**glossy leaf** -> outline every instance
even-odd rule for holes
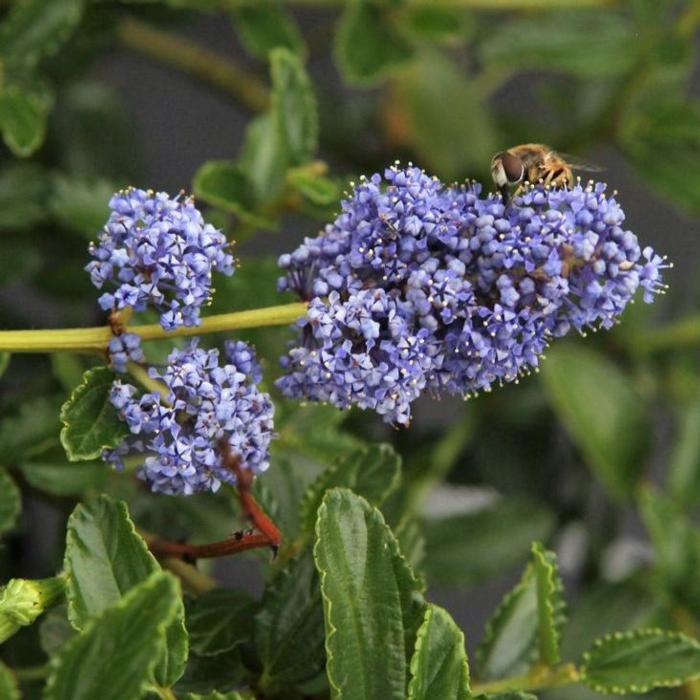
[[[226,211],[231,212],[245,219],[255,208],[257,204],[252,184],[241,168],[233,162],[212,160],[206,162],[197,172],[193,181],[193,189],[195,196]]]
[[[433,44],[457,45],[465,41],[469,36],[470,30],[475,23],[463,8],[444,6],[416,5],[408,11],[401,26],[417,40]]]
[[[318,122],[316,102],[311,81],[299,57],[285,49],[277,48],[270,55],[270,65],[272,84],[272,112],[277,128],[281,134],[290,165],[299,165],[310,160],[316,151],[318,139]]]
[[[653,688],[678,686],[690,680],[700,678],[700,643],[684,635],[656,629],[646,629],[632,632],[612,634],[597,640],[584,657],[581,673],[583,682],[597,692],[622,694],[632,692],[643,693]]]
[[[607,78],[622,75],[629,71],[637,57],[640,44],[628,20],[620,14],[613,12],[563,12],[541,13],[536,17],[521,17],[496,27],[481,44],[480,56],[486,65],[513,69],[519,71],[526,69],[540,69],[563,72],[586,78]]]
[[[375,82],[412,57],[412,48],[397,30],[387,9],[369,0],[352,0],[346,7],[336,34],[335,57],[339,68],[345,80],[351,83],[365,84]]]
[[[260,58],[266,59],[270,51],[277,47],[283,47],[295,53],[300,54],[304,52],[304,41],[298,27],[292,17],[287,13],[279,0],[259,0],[253,5],[244,5],[234,10],[235,25],[241,40],[248,52]]]
[[[63,426],[60,437],[68,458],[72,461],[87,460],[99,457],[104,449],[116,446],[129,431],[125,422],[121,421],[115,409],[109,400],[109,393],[116,374],[104,366],[85,371],[82,384],[76,388],[61,409],[60,418]]]
[[[22,402],[16,415],[7,417],[0,421],[0,453],[8,463],[16,463],[35,454],[39,454],[56,445],[59,432],[59,412],[60,402],[53,397],[29,398]]]
[[[58,223],[66,229],[77,233],[90,240],[95,240],[108,218],[109,212],[108,203],[113,193],[117,188],[111,183],[103,179],[95,179],[71,177],[64,175],[58,175],[53,178],[51,195],[49,205],[52,214]]]
[[[450,615],[440,607],[430,604],[426,608],[422,624],[417,633],[415,649],[410,665],[411,678],[408,688],[408,700],[430,700],[437,697],[446,700],[468,700],[472,697],[469,690],[469,672],[466,653],[464,647],[464,636]]]
[[[311,679],[324,670],[325,662],[324,640],[325,636],[323,611],[318,576],[310,552],[307,550],[286,566],[274,579],[265,592],[260,610],[255,619],[255,642],[263,667],[260,685],[268,689],[294,687]]]
[[[50,101],[47,96],[23,89],[16,85],[6,85],[0,93],[0,130],[2,130],[4,140],[9,149],[18,157],[27,157],[34,153],[41,145],[45,137],[47,116],[49,111]]]
[[[53,659],[44,697],[48,700],[93,700],[98,697],[102,700],[136,700],[144,692],[165,643],[166,629],[175,617],[179,603],[179,586],[172,575],[157,572],[134,588],[124,597],[88,623],[82,633],[68,641]]]
[[[654,549],[655,573],[665,592],[672,599],[695,614],[700,614],[700,586],[689,584],[695,580],[700,566],[700,531],[695,524],[672,499],[648,487],[640,492],[640,512]]]
[[[379,511],[371,507],[366,500],[345,489],[336,488],[328,491],[318,512],[314,556],[320,576],[326,629],[327,672],[333,698],[368,700],[376,698],[405,700],[408,665],[414,647],[416,632],[422,621],[424,606],[418,582],[398,550],[398,544]]]
[[[300,517],[303,528],[311,532],[316,522],[317,512],[327,490],[336,487],[346,487],[363,497],[373,505],[379,507],[398,486],[401,478],[401,458],[389,444],[381,444],[359,450],[339,460],[336,464],[325,471],[307,488],[302,499]]]
[[[0,172],[0,229],[14,232],[27,230],[47,220],[46,201],[49,191],[49,182],[48,175],[44,168],[35,163],[21,162],[13,162],[7,164]]]
[[[242,591],[225,589],[215,589],[199,595],[187,612],[187,627],[190,637],[190,647],[193,652],[201,656],[214,656],[227,652],[252,639],[253,631],[253,618],[257,605],[253,599]]]
[[[679,412],[678,419],[678,431],[669,463],[668,486],[674,500],[678,503],[692,505],[700,503],[700,401],[696,401]]]
[[[533,541],[546,539],[554,524],[552,514],[541,504],[515,499],[504,499],[485,509],[459,515],[424,520],[423,527],[426,540],[426,555],[425,566],[429,579],[450,586],[473,585],[510,570],[526,560]]]
[[[518,675],[527,671],[537,657],[538,609],[538,597],[537,580],[531,564],[526,569],[519,583],[505,596],[486,626],[483,638],[477,648],[475,656],[479,679],[489,680]]]
[[[4,62],[12,67],[31,68],[42,58],[53,54],[68,39],[79,23],[83,12],[84,0],[25,0],[14,4],[8,16],[0,26],[0,54]]]
[[[69,619],[76,629],[82,629],[89,621],[108,607],[118,602],[131,590],[161,568],[140,536],[136,533],[125,504],[104,495],[92,501],[76,507],[68,522],[64,568],[68,575],[67,596],[69,607]],[[184,609],[180,600],[173,620],[167,630],[167,646],[156,667],[157,680],[169,686],[182,674],[188,651],[187,637],[184,625]]]
[[[12,478],[4,468],[0,467],[0,535],[14,527],[16,521],[21,511],[21,504],[20,491]]]
[[[323,175],[311,171],[307,168],[301,167],[288,171],[287,176],[287,184],[312,203],[321,206],[337,204],[340,198],[340,188],[335,181]]]
[[[700,101],[682,98],[677,95],[652,95],[627,115],[621,129],[620,140],[624,151],[639,174],[657,191],[690,212],[700,211],[700,196],[698,186],[700,179],[700,168],[691,155],[700,145]],[[660,159],[655,155],[664,152],[664,158]]]
[[[573,346],[558,348],[550,353],[542,368],[543,385],[552,406],[573,440],[580,449],[589,465],[611,496],[620,499],[627,497],[639,477],[648,443],[649,431],[645,403],[637,391],[631,379],[606,358],[592,350]]]
[[[485,168],[497,148],[493,121],[479,93],[467,74],[452,60],[440,52],[424,50],[417,59],[398,74],[394,84],[394,101],[387,106],[387,129],[400,142],[406,141],[417,152],[425,166],[437,171],[445,178],[463,177],[466,173]],[[400,110],[396,120],[402,125],[398,133],[392,125],[392,110]],[[449,110],[443,107],[449,103]]]
[[[20,468],[23,476],[31,486],[46,493],[57,496],[79,496],[89,491],[98,491],[103,488],[109,475],[109,468],[102,461],[74,463],[67,462],[62,454],[52,458],[48,455],[39,459],[21,464]]]

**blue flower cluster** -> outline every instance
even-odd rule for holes
[[[153,368],[149,371],[151,377],[163,383],[167,391],[139,394],[135,386],[118,381],[114,383],[110,396],[111,401],[132,432],[117,449],[104,451],[103,458],[117,468],[122,468],[125,455],[135,453],[147,455],[138,473],[157,492],[186,495],[207,490],[216,491],[223,482],[235,483],[235,475],[222,461],[222,443],[228,445],[230,453],[239,456],[241,467],[258,473],[267,469],[269,462],[269,445],[273,432],[273,406],[268,394],[261,392],[256,385],[259,368],[252,349],[240,341],[227,344],[228,365],[219,366],[219,351],[199,349],[195,338],[185,350],[176,349],[170,354],[168,367],[161,373]]]
[[[89,250],[94,259],[86,267],[95,286],[100,289],[107,284],[116,285],[116,290],[103,293],[98,300],[104,310],[117,310],[130,307],[139,312],[150,306],[159,310],[161,326],[168,331],[181,325],[192,326],[199,324],[200,307],[211,299],[212,290],[212,271],[233,275],[234,261],[224,234],[204,221],[192,198],[181,196],[171,198],[165,193],[131,188],[115,194],[110,201],[111,214],[97,242],[91,244]]]
[[[448,187],[416,167],[392,168],[354,186],[351,197],[342,203],[342,213],[318,235],[278,260],[286,275],[278,282],[281,290],[291,289],[310,303],[309,314],[298,322],[299,339],[282,362],[287,372],[277,383],[285,395],[376,410],[388,422],[408,424],[411,404],[424,390],[468,396],[499,383],[512,381],[536,367],[550,341],[571,331],[611,327],[640,287],[647,303],[663,289],[660,270],[668,265],[648,247],[641,251],[636,235],[623,228],[624,214],[614,196],[607,196],[604,184],[578,185],[570,189],[527,188],[506,206],[499,195],[482,196],[478,184]]]
[[[123,332],[112,337],[108,344],[108,353],[111,367],[116,371],[121,373],[126,372],[128,362],[142,363],[145,359],[141,346],[141,339],[138,334],[130,332]]]

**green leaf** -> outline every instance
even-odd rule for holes
[[[420,55],[420,59],[413,62],[397,76],[394,85],[394,96],[401,109],[407,128],[409,141],[424,165],[438,171],[443,178],[455,178],[478,169],[484,169],[497,149],[493,121],[481,96],[462,68],[458,67],[455,61],[436,51],[425,50]],[[449,103],[449,110],[443,107]]]
[[[69,639],[76,635],[76,630],[73,628],[68,619],[68,611],[67,604],[64,603],[49,610],[41,622],[39,628],[39,636],[42,650],[49,656],[53,656]]]
[[[540,543],[534,543],[532,549],[532,563],[537,590],[539,662],[547,666],[553,666],[560,662],[561,658],[559,648],[561,633],[565,620],[564,614],[565,604],[563,597],[563,585],[558,572],[556,556],[554,552],[545,550]]]
[[[532,559],[517,586],[506,595],[487,625],[483,639],[477,649],[476,656],[481,678],[494,679],[523,674],[537,659],[542,666],[554,666],[560,661],[559,642],[564,621],[563,585],[558,574],[555,553],[547,551],[537,542],[532,547]]]
[[[0,661],[0,697],[6,700],[20,700],[20,693],[15,676],[9,668],[5,664]]]
[[[430,700],[434,698],[461,700],[467,700],[472,697],[469,690],[469,672],[466,653],[464,647],[464,636],[450,615],[440,607],[430,604],[426,608],[422,624],[417,633],[415,649],[410,665],[411,678],[408,688],[408,700]]]
[[[14,481],[9,474],[4,468],[0,467],[0,534],[12,529],[21,511],[21,503],[20,492]]]
[[[56,221],[67,230],[80,234],[90,240],[95,239],[109,217],[109,208],[108,204],[113,193],[117,188],[111,183],[102,179],[71,177],[63,174],[59,174],[53,177],[52,192],[49,202],[51,212]]]
[[[610,78],[623,75],[631,69],[639,54],[640,42],[627,18],[615,12],[580,11],[574,12],[570,11],[540,13],[535,17],[522,17],[501,25],[487,35],[481,43],[480,54],[482,61],[489,67],[511,68],[515,71],[538,69],[568,73],[584,78]]]
[[[676,94],[668,95],[653,95],[627,113],[621,129],[620,140],[624,152],[639,173],[653,188],[688,211],[695,212],[700,211],[700,167],[691,155],[700,145],[700,101],[682,98]],[[664,153],[664,158],[658,158],[658,153]]]
[[[49,189],[47,173],[43,168],[35,163],[19,162],[14,161],[6,165],[0,172],[0,230],[16,232],[29,230],[47,220],[46,201]]]
[[[283,138],[278,126],[278,117],[271,111],[257,117],[250,122],[246,130],[243,146],[239,158],[239,164],[244,173],[249,177],[257,200],[263,201],[277,195],[284,183],[285,172],[288,166],[288,156]]]
[[[36,151],[43,142],[46,131],[46,125],[50,102],[47,96],[24,90],[16,85],[5,85],[0,92],[0,130],[2,130],[4,140],[9,149],[18,157],[27,157]]]
[[[631,379],[606,358],[592,350],[572,346],[560,347],[548,354],[541,371],[545,391],[553,408],[592,469],[612,498],[623,499],[629,496],[640,475],[649,435],[646,403],[638,393]]]
[[[277,47],[283,47],[297,54],[303,54],[305,49],[303,38],[299,29],[295,22],[285,10],[281,2],[277,0],[259,0],[253,5],[245,5],[233,11],[237,30],[241,40],[247,51],[257,57],[266,59],[270,51]]]
[[[252,639],[253,629],[253,619],[257,604],[250,596],[242,591],[223,589],[215,589],[198,596],[187,613],[187,627],[190,637],[190,647],[193,652],[201,656],[214,656],[231,650]]]
[[[308,548],[278,573],[264,595],[261,608],[255,619],[255,643],[263,668],[260,683],[264,689],[280,689],[297,686],[313,678],[323,671],[325,663],[324,641],[325,637],[324,621],[318,575]]]
[[[193,191],[196,197],[200,198],[208,203],[235,214],[244,220],[248,220],[257,205],[255,193],[251,182],[240,166],[230,161],[218,160],[210,160],[203,164],[196,173],[193,182]]]
[[[668,470],[668,485],[669,491],[676,503],[687,505],[697,505],[700,501],[700,401],[696,401],[689,406],[685,406],[678,417],[678,425],[676,438],[670,458]]]
[[[529,693],[516,691],[506,691],[508,692],[475,696],[475,700],[537,700],[537,697]]]
[[[0,352],[0,378],[2,377],[10,363],[11,355],[9,352]]]
[[[82,384],[76,388],[61,409],[60,419],[64,426],[59,437],[70,461],[88,460],[100,457],[103,450],[116,446],[129,431],[127,426],[119,417],[109,398],[109,393],[116,374],[107,367],[99,367],[85,371]]]
[[[536,658],[538,623],[538,592],[537,581],[532,565],[528,565],[519,583],[505,596],[486,626],[483,638],[477,648],[475,657],[480,679],[490,680],[519,675],[527,671]]]
[[[301,195],[312,203],[319,206],[325,206],[333,204],[337,204],[340,198],[340,188],[337,182],[325,176],[311,170],[307,167],[302,166],[288,171],[287,176],[287,184]]]
[[[175,691],[179,699],[181,693],[196,693],[207,694],[215,691],[224,692],[232,691],[247,683],[249,677],[249,673],[242,663],[240,650],[237,646],[233,650],[214,656],[201,657],[195,654],[190,654],[185,672],[175,687]]]
[[[37,454],[56,444],[59,430],[59,424],[58,411],[60,404],[54,397],[43,397],[23,401],[19,407],[19,414],[5,418],[0,423],[0,453],[8,463],[16,463],[33,454]]]
[[[401,26],[417,40],[432,44],[457,45],[464,42],[469,36],[475,24],[473,19],[465,10],[456,7],[440,6],[433,7],[426,5],[409,8]]]
[[[347,83],[370,84],[379,80],[412,57],[412,48],[395,28],[389,9],[369,0],[354,0],[347,4],[336,33],[335,56],[338,67]]]
[[[398,486],[401,479],[401,458],[389,444],[382,444],[358,450],[341,459],[334,465],[321,474],[306,490],[303,496],[300,508],[300,520],[305,531],[312,531],[316,522],[317,512],[327,490],[336,487],[346,487],[363,497],[372,505],[379,507]]]
[[[529,501],[501,499],[490,507],[474,512],[437,519],[428,519],[422,522],[426,539],[426,556],[425,567],[430,580],[450,586],[470,586],[506,572],[526,560],[532,541],[546,539],[554,525],[553,515],[543,506]]]
[[[13,4],[10,13],[0,26],[0,54],[4,63],[16,67],[30,68],[37,64],[40,59],[54,54],[73,32],[80,21],[83,10],[83,0],[24,0]]]
[[[424,605],[418,582],[401,555],[395,538],[379,511],[371,507],[366,500],[345,489],[336,488],[328,491],[318,512],[314,555],[321,582],[326,630],[327,672],[333,698],[347,700],[370,700],[375,698],[405,700],[408,664],[415,642],[416,632],[422,621]]]
[[[116,603],[160,568],[141,537],[136,533],[125,504],[103,495],[91,502],[77,506],[68,520],[64,569],[68,575],[67,596],[69,607],[69,619],[76,629],[82,629],[89,621],[108,607]],[[167,631],[167,646],[156,667],[157,681],[170,686],[182,674],[187,656],[187,637],[184,625],[184,608],[180,600],[175,616]]]
[[[584,655],[583,664],[580,669],[582,681],[596,692],[622,694],[631,692],[642,693],[654,688],[679,686],[688,681],[700,678],[700,643],[682,634],[655,629],[645,629],[632,632],[611,634],[596,641],[591,649]]]
[[[57,496],[79,496],[89,491],[99,491],[103,489],[109,474],[109,468],[102,462],[91,462],[71,463],[66,461],[64,453],[62,453],[52,458],[48,455],[34,461],[27,462],[20,464],[20,469],[24,477],[31,486],[46,493]]]
[[[299,57],[285,49],[279,48],[272,51],[270,55],[270,65],[272,84],[272,112],[276,127],[280,131],[290,165],[299,165],[311,160],[316,150],[318,141],[318,121],[316,101],[310,79]]]
[[[647,487],[640,494],[640,513],[647,529],[654,548],[655,574],[665,593],[678,604],[687,608],[695,614],[700,616],[700,587],[689,582],[695,581],[700,567],[700,531],[674,500]]]
[[[125,597],[88,623],[82,633],[71,639],[51,661],[51,669],[44,696],[48,700],[119,700],[138,700],[146,688],[165,643],[166,628],[174,620],[180,603],[178,582],[169,574],[157,572],[129,592]]]

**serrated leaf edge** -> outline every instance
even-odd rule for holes
[[[538,624],[538,637],[540,662],[549,666],[553,666],[561,661],[559,649],[562,628],[565,622],[565,602],[563,596],[563,584],[557,570],[556,554],[545,549],[541,543],[535,542],[532,546],[533,568],[537,584]],[[547,623],[547,630],[543,629],[541,611],[543,605]],[[546,633],[551,635],[551,650],[546,649]],[[544,598],[540,594],[540,580],[546,587]],[[540,571],[545,577],[540,579]]]
[[[495,639],[497,634],[497,626],[504,615],[508,613],[521,594],[523,594],[530,582],[530,580],[534,575],[533,567],[530,562],[525,569],[518,584],[507,592],[489,619],[484,630],[484,634],[477,647],[474,654],[475,664],[480,674],[483,673],[483,668],[485,660],[485,655]],[[534,662],[537,652],[536,648],[532,655],[531,661]]]
[[[418,590],[419,582],[408,562],[400,551],[397,541],[391,529],[387,524],[381,512],[373,506],[364,498],[346,488],[336,487],[327,491],[319,508],[316,523],[315,532],[316,538],[313,549],[313,557],[320,579],[320,588],[324,611],[324,621],[326,625],[326,635],[325,646],[327,659],[326,668],[329,685],[334,692],[332,696],[334,700],[342,700],[343,696],[342,688],[334,680],[332,670],[333,655],[329,643],[338,630],[332,623],[331,611],[333,606],[331,601],[325,592],[324,587],[325,580],[328,572],[320,566],[318,555],[320,540],[320,531],[319,524],[321,520],[321,513],[328,509],[326,501],[338,495],[350,494],[361,502],[366,511],[389,535],[387,542],[392,555],[398,558],[404,565],[407,573]]]
[[[631,640],[638,638],[657,636],[686,643],[700,651],[700,642],[682,633],[656,628],[646,628],[625,632],[617,632],[609,633],[595,640],[589,650],[584,653],[580,667],[580,680],[595,692],[615,694],[644,693],[655,688],[664,687],[677,687],[687,682],[700,679],[700,670],[688,677],[680,679],[672,679],[651,684],[634,685],[625,687],[602,684],[593,682],[587,676],[588,665],[595,651],[610,642],[618,642],[626,639]]]
[[[73,462],[94,459],[101,456],[102,450],[110,445],[103,446],[98,450],[87,455],[75,457],[73,451],[68,442],[69,418],[67,414],[72,406],[88,389],[88,385],[91,377],[96,374],[108,369],[105,365],[87,369],[83,375],[82,381],[71,393],[68,399],[62,404],[59,415],[60,422],[63,424],[59,438],[69,460]],[[100,413],[101,416],[103,410],[101,408]]]
[[[104,616],[117,610],[126,608],[131,603],[131,599],[147,588],[155,588],[160,578],[170,581],[171,590],[176,594],[172,598],[169,613],[164,620],[158,624],[156,633],[163,636],[163,642],[165,642],[167,628],[175,618],[177,611],[177,601],[181,594],[179,582],[173,575],[162,570],[153,572],[149,577],[140,584],[132,589],[115,604],[107,608],[97,616],[89,620],[81,632],[67,640],[62,646],[59,652],[51,657],[49,664],[49,672],[43,697],[49,697],[55,681],[55,676],[61,665],[63,657],[71,652],[73,647],[81,641],[83,636],[88,634],[100,623]],[[160,659],[160,654],[154,654],[141,685],[141,691],[145,692],[151,683],[150,679]]]

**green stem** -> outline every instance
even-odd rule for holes
[[[128,330],[139,334],[143,340],[153,340],[269,326],[284,325],[292,323],[306,313],[306,302],[298,302],[283,305],[210,316],[203,319],[199,326],[178,328],[172,331],[166,331],[158,324],[152,324],[129,326]],[[29,352],[55,352],[60,351],[83,352],[104,352],[111,337],[111,330],[107,325],[99,327],[41,330],[0,331],[0,351],[8,351],[16,353]]]
[[[179,35],[165,31],[131,17],[127,17],[121,21],[117,27],[117,37],[123,47],[178,69],[233,96],[242,104],[254,113],[263,111],[269,106],[269,94],[265,83],[249,73],[233,61]]]
[[[170,557],[162,560],[161,565],[176,575],[188,589],[197,594],[205,593],[218,587],[219,585],[217,581],[194,566],[178,558]]]
[[[566,664],[554,668],[542,667],[536,667],[526,674],[500,680],[472,684],[472,694],[489,693],[494,693],[506,691],[531,691],[548,689],[566,686],[578,682],[580,677],[577,668],[572,664]]]

